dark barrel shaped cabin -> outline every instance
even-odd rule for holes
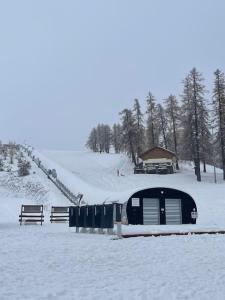
[[[188,194],[182,191],[176,189],[168,188],[158,187],[156,188],[152,188],[141,190],[133,194],[123,206],[123,212],[122,223],[126,224],[141,225],[155,225],[166,224],[170,225],[183,224],[196,224],[197,212],[197,208],[194,199]]]

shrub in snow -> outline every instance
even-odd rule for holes
[[[41,166],[41,162],[40,159],[37,159],[37,164],[39,168]]]
[[[0,159],[0,171],[4,171],[4,164],[2,159]]]
[[[11,164],[15,163],[14,162],[14,158],[15,152],[13,148],[12,147],[9,151],[10,163]]]
[[[30,162],[29,162],[25,160],[20,161],[22,162],[18,162],[18,176],[26,176],[30,174],[31,165]]]
[[[12,168],[9,164],[6,169],[7,172],[11,172],[12,170]]]
[[[51,173],[53,178],[57,179],[55,178],[57,178],[57,173],[55,169],[52,169]]]
[[[6,149],[3,150],[3,155],[5,161],[7,158],[8,154]]]

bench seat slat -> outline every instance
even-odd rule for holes
[[[51,214],[69,214],[69,211],[56,211],[58,212],[52,211]]]
[[[44,215],[19,215],[20,219],[22,216],[22,218],[31,217],[36,218],[34,217],[40,218],[40,217],[44,218]]]
[[[41,205],[22,205],[22,211],[25,212],[29,212],[27,213],[31,212],[35,212],[39,213],[43,212],[43,206]]]
[[[40,212],[32,211],[26,212],[28,211],[22,211],[22,215],[29,214],[37,214],[41,215],[44,213]]]
[[[44,220],[38,219],[26,219],[21,222],[27,223],[25,222],[35,222],[33,223],[40,222],[44,222]],[[18,220],[20,221],[22,220]]]
[[[56,220],[61,218],[68,219],[69,219],[69,216],[51,216],[50,219],[56,219]]]
[[[69,213],[69,207],[62,207],[52,206],[51,211],[53,213]]]
[[[54,220],[54,219],[50,221],[52,222],[57,222],[55,223],[60,222],[66,222],[70,220],[66,219],[58,219]]]
[[[52,216],[51,214],[50,218],[56,218],[65,217],[69,218],[69,215],[54,215]]]

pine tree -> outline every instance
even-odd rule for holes
[[[175,153],[177,158],[176,163],[176,169],[179,169],[178,158],[178,140],[177,142],[178,136],[178,128],[180,121],[180,108],[178,104],[178,102],[175,96],[174,95],[170,95],[165,101],[167,120],[168,118],[169,130],[172,134],[172,148]]]
[[[203,88],[202,83],[201,85],[202,79],[200,73],[197,72],[195,68],[190,72],[190,77],[192,85],[192,111],[194,119],[193,133],[194,139],[194,156],[195,168],[197,179],[197,181],[201,181],[200,160],[200,143],[199,134],[200,116],[199,112],[200,102],[202,102],[202,94]]]
[[[89,134],[88,140],[86,144],[86,146],[94,152],[98,152],[99,151],[98,146],[98,141],[97,130],[98,129],[94,128],[90,131],[92,132]]]
[[[194,139],[192,127],[193,127],[193,118],[191,105],[192,99],[192,95],[191,84],[189,76],[187,76],[183,81],[184,88],[183,89],[183,94],[181,95],[182,99],[181,114],[181,126],[182,130],[181,141],[181,148],[180,150],[181,158],[185,160],[193,160],[194,146]]]
[[[99,151],[101,154],[104,150],[104,131],[101,129],[103,129],[103,125],[102,124],[98,124],[96,129],[97,131],[97,142]]]
[[[200,119],[204,116],[205,118],[204,110],[206,111],[204,95],[205,93],[205,87],[203,83],[203,78],[201,74],[194,67],[186,78],[184,82],[185,86],[184,85],[183,102],[184,106],[187,110],[187,119],[190,125],[185,128],[190,130],[188,136],[192,137],[191,138],[191,144],[192,156],[194,161],[195,167],[195,173],[197,177],[197,181],[201,181],[200,159],[201,149],[203,141],[201,138],[201,129],[203,128],[203,124],[206,120]]]
[[[199,129],[200,149],[200,158],[203,163],[203,172],[206,172],[206,163],[207,163],[211,162],[212,150],[212,140],[211,142],[212,137],[210,131],[211,124],[210,123],[209,114],[208,109],[203,100],[200,104],[200,112],[199,125],[200,131]]]
[[[155,99],[151,92],[148,94],[146,102],[147,100],[147,126],[146,130],[148,143],[148,146],[151,148],[158,145],[157,123],[157,111],[156,106]]]
[[[115,153],[120,153],[122,150],[122,132],[121,125],[119,124],[114,124],[112,128],[112,137],[111,137],[113,148],[114,146]]]
[[[109,153],[110,149],[111,141],[111,129],[109,125],[106,124],[102,126],[103,134],[103,141],[104,151],[107,153]]]
[[[138,99],[134,99],[133,114],[134,118],[135,134],[136,132],[135,141],[135,151],[137,155],[137,162],[138,164],[138,160],[144,148],[144,137],[145,131],[143,118],[143,114],[142,114],[140,105]]]
[[[223,178],[225,181],[225,77],[223,72],[218,69],[217,69],[214,74],[215,76],[213,94],[214,119],[214,122],[219,140],[221,156],[223,172]]]
[[[136,131],[135,123],[135,119],[130,109],[125,109],[121,112],[120,112],[122,124],[122,139],[124,147],[128,154],[129,155],[131,156],[132,160],[132,162],[136,165],[135,145]]]
[[[158,104],[157,107],[157,111],[159,126],[159,135],[163,136],[162,137],[162,146],[167,149],[168,147],[168,142],[167,138],[168,138],[167,134],[168,126],[166,117],[164,108],[163,107],[161,104]]]

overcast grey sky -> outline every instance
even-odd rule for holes
[[[138,98],[144,107],[145,97],[150,89],[159,101],[173,93],[179,95],[182,88],[181,81],[193,66],[203,73],[209,91],[212,86],[213,73],[217,67],[225,71],[225,0],[219,0],[85,0],[6,0],[0,0],[0,132],[0,139],[6,141],[10,139],[19,142],[25,141],[39,148],[66,149],[83,149],[90,129],[99,122],[111,124],[119,119],[118,112],[124,108],[133,105],[133,99]]]

